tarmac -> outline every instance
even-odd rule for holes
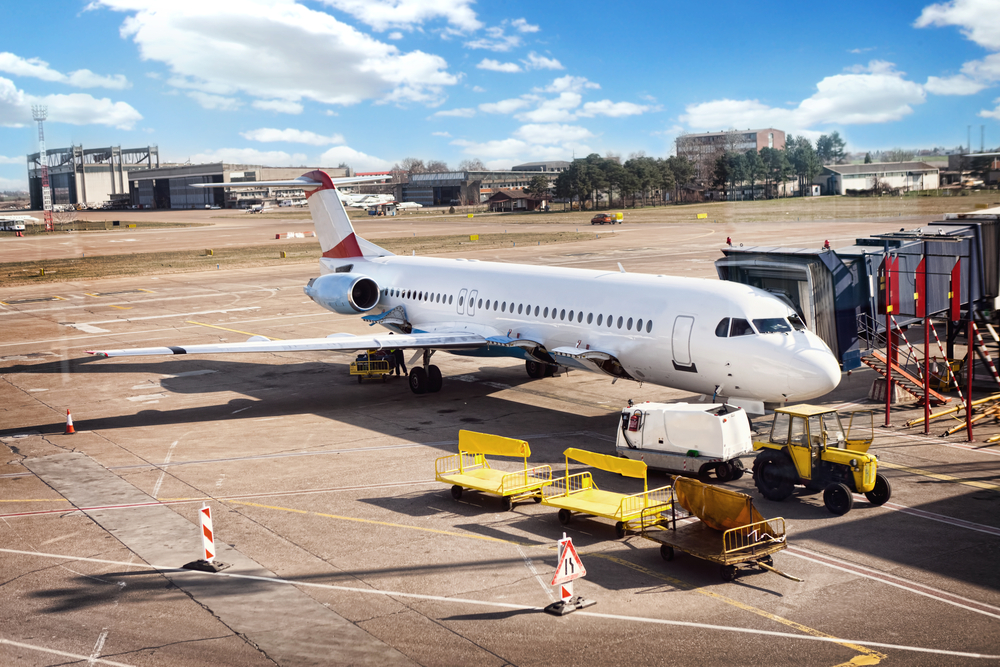
[[[1000,446],[983,442],[1000,424],[978,424],[971,443],[963,432],[940,437],[957,420],[935,420],[928,435],[903,423],[923,410],[899,405],[886,429],[882,406],[866,401],[875,371],[854,371],[821,403],[845,410],[876,409],[874,451],[894,490],[890,503],[876,508],[859,495],[851,512],[838,518],[824,508],[821,496],[802,492],[779,504],[760,497],[749,474],[724,486],[750,494],[763,516],[786,518],[790,547],[775,556],[776,567],[804,579],[798,583],[758,570],[724,584],[717,565],[683,555],[665,563],[656,544],[633,534],[619,541],[610,522],[582,517],[563,527],[551,509],[529,502],[503,513],[499,499],[470,492],[453,501],[448,487],[434,481],[434,459],[455,452],[460,428],[526,439],[534,462],[561,470],[567,446],[611,453],[619,411],[627,401],[699,400],[683,392],[574,371],[532,381],[520,362],[435,354],[446,381],[440,393],[416,396],[399,378],[361,383],[347,374],[351,354],[317,353],[96,359],[84,350],[244,340],[252,335],[286,338],[371,331],[365,322],[321,310],[301,293],[317,265],[283,266],[1,288],[0,324],[0,534],[0,660],[3,664],[254,665],[408,664],[425,665],[693,665],[998,664],[1000,647]],[[818,247],[926,221],[897,219],[871,222],[621,225],[594,229],[600,240],[465,253],[475,259],[650,272],[711,278],[725,237],[746,245]],[[556,540],[571,536],[588,571],[575,592],[597,604],[559,619],[541,611],[555,599]],[[241,217],[220,224],[199,211],[188,216],[213,222],[191,248],[226,242],[256,244],[308,223]],[[113,237],[97,232],[0,240],[0,261],[22,253],[96,252]],[[470,222],[458,216],[420,223],[405,219],[357,222],[361,236],[462,233]],[[201,554],[197,512],[204,502],[212,507],[219,559],[233,566],[216,575],[178,569]],[[188,247],[188,233],[131,229],[137,247]],[[635,493],[638,481],[595,472],[600,488]],[[589,226],[589,215],[579,221],[537,224],[551,231]],[[77,434],[64,435],[66,409],[72,410]],[[669,477],[653,472],[650,487],[665,485]],[[765,433],[769,417],[754,422]]]

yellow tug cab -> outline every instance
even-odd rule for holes
[[[769,500],[782,501],[792,494],[797,484],[815,492],[824,491],[824,505],[834,514],[844,515],[853,507],[853,492],[863,493],[873,505],[882,505],[890,499],[891,487],[888,480],[877,472],[877,457],[867,452],[874,438],[874,417],[872,412],[852,413],[847,432],[843,427],[840,414],[828,408],[808,404],[776,409],[769,440],[753,442],[753,449],[760,451],[753,464],[754,483],[760,493]]]

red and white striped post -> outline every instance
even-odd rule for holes
[[[211,564],[214,560],[215,556],[214,538],[210,506],[204,504],[200,511],[200,518],[203,546],[203,553],[204,560]]]

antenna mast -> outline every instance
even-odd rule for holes
[[[47,106],[41,105],[32,105],[32,118],[38,123],[39,145],[39,158],[43,211],[45,226],[45,231],[54,231],[52,211],[52,199],[48,174],[47,157],[44,135],[44,122],[47,117]]]

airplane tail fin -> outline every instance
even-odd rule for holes
[[[322,258],[354,258],[384,256],[393,254],[356,235],[355,230],[336,190],[336,186],[328,174],[320,170],[315,170],[300,177],[318,182],[322,185],[307,194],[307,201],[315,226],[315,230],[321,246]]]

